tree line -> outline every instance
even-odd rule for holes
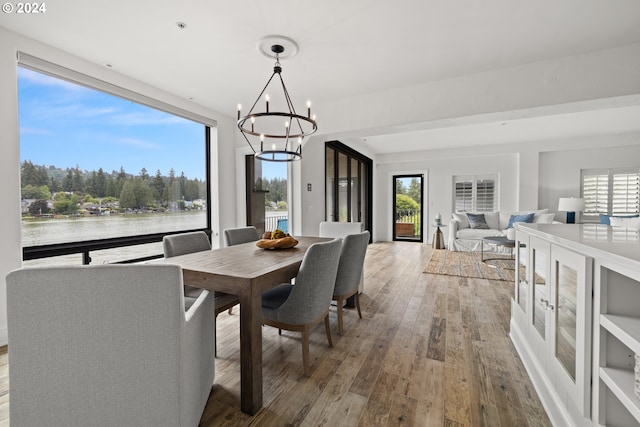
[[[275,178],[261,178],[258,184],[261,189],[268,191],[265,195],[265,205],[268,207],[276,207],[279,209],[287,209],[287,179],[285,178],[273,177]]]
[[[119,171],[106,172],[101,168],[96,171],[83,171],[80,167],[60,169],[53,166],[35,165],[29,159],[21,164],[21,181],[22,199],[35,199],[36,205],[31,213],[48,213],[48,201],[53,199],[55,213],[67,214],[76,213],[81,203],[116,203],[120,209],[167,208],[171,206],[184,210],[186,206],[185,202],[200,199],[206,199],[206,181],[188,178],[182,173],[177,177],[173,168],[169,172],[168,176],[163,175],[159,169],[154,176],[150,176],[144,167],[136,176],[126,172],[122,166]]]

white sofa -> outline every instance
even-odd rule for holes
[[[468,212],[474,214],[483,214],[489,229],[471,228],[466,212],[459,212],[453,213],[449,224],[448,247],[449,251],[456,251],[473,252],[481,250],[482,239],[486,237],[499,236],[506,236],[510,219],[512,215],[524,215],[529,213],[533,213],[532,223],[553,223],[555,214],[548,212],[548,209],[512,212]],[[506,247],[495,245],[484,245],[484,252],[503,253],[510,253],[511,249]]]

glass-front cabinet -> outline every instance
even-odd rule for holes
[[[551,252],[552,260],[551,269],[553,297],[552,336],[551,344],[552,350],[552,368],[555,374],[557,387],[563,389],[571,399],[583,416],[590,416],[591,347],[591,335],[592,313],[590,301],[592,297],[592,258],[577,253],[559,246],[553,245]]]
[[[530,236],[529,242],[530,246],[529,257],[530,268],[529,269],[529,283],[531,283],[531,292],[532,298],[530,315],[528,318],[530,325],[528,332],[530,341],[538,358],[543,361],[544,366],[548,358],[548,339],[550,328],[550,320],[553,307],[550,276],[550,263],[549,265],[551,246],[549,242],[534,236]]]
[[[518,315],[521,315],[527,312],[527,301],[530,299],[529,294],[529,279],[528,275],[529,259],[529,238],[527,234],[516,231],[515,257],[516,261],[515,282],[515,288],[514,297],[516,308],[519,309]]]
[[[568,408],[570,419],[581,420],[576,425],[583,425],[589,419],[591,411],[591,376],[592,276],[592,258],[557,244],[535,229],[518,226],[516,230],[515,292],[512,310],[511,337],[529,372],[537,384],[544,384],[554,390],[545,395],[556,405]]]

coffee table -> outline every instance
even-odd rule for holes
[[[514,260],[513,248],[515,248],[515,240],[511,240],[504,236],[492,236],[488,237],[484,237],[481,241],[481,261],[484,262],[492,260]],[[510,248],[512,249],[512,253],[510,258],[504,258],[494,257],[486,259],[484,257],[484,244],[490,244]]]

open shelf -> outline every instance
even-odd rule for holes
[[[610,390],[618,399],[635,419],[640,424],[640,399],[638,399],[634,393],[634,373],[633,371],[614,368],[608,368],[600,367],[600,377]]]
[[[640,354],[640,318],[625,316],[605,314],[600,315],[600,325],[616,337],[631,350],[636,354]]]

